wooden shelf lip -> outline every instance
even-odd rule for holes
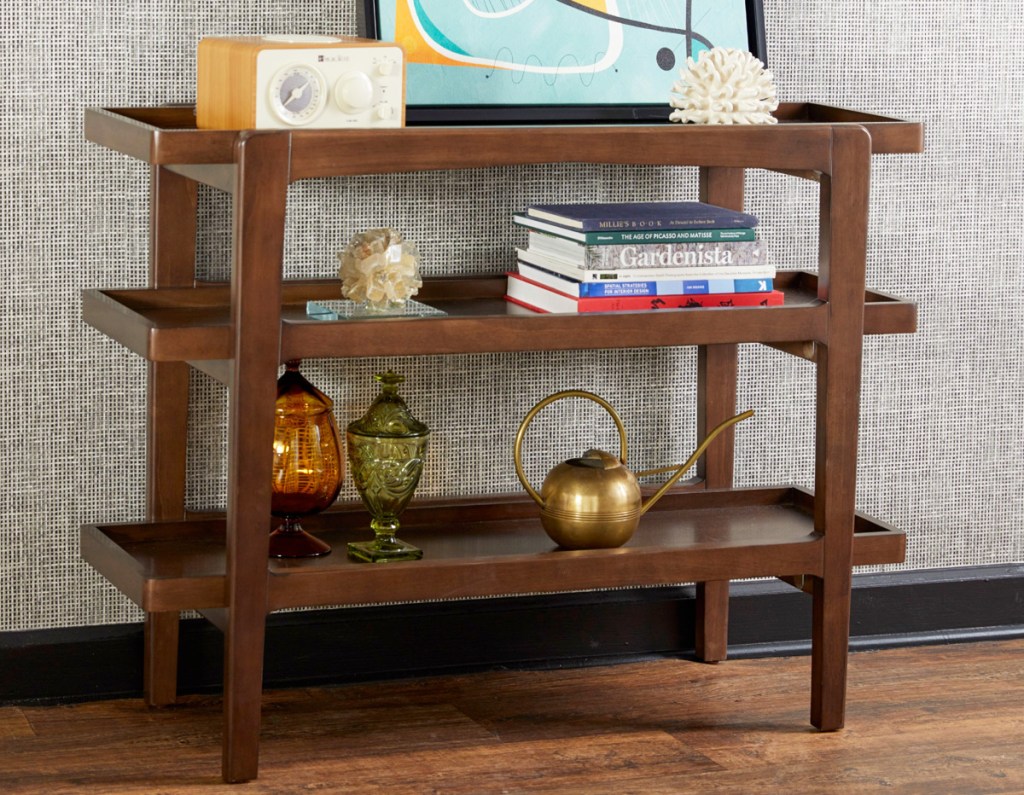
[[[758,168],[826,170],[830,126],[857,124],[870,130],[873,153],[912,153],[924,151],[922,124],[811,103],[782,103],[777,113],[778,125],[719,127],[662,123],[654,124],[462,127],[410,127],[394,130],[290,130],[292,145],[291,179],[335,175],[455,169],[555,162],[575,162],[746,166],[750,151],[757,150]],[[196,130],[194,109],[188,105],[145,108],[87,108],[84,125],[87,139],[145,162],[164,165],[206,165],[234,163],[237,142],[251,131]]]
[[[464,598],[677,583],[691,581],[821,573],[823,537],[814,530],[813,495],[793,487],[671,493],[643,517],[635,537],[623,548],[572,552],[556,549],[540,527],[537,506],[517,494],[413,504],[403,517],[402,537],[424,549],[423,561],[380,565],[354,563],[345,556],[345,542],[372,537],[366,512],[356,504],[308,520],[303,524],[333,546],[332,554],[319,559],[268,561],[270,610],[301,606],[366,604],[374,602]],[[224,520],[83,526],[81,551],[85,560],[146,611],[225,608]],[[859,513],[855,525],[854,564],[859,565],[901,562],[905,552],[905,534]]]
[[[866,127],[871,134],[873,154],[915,154],[924,152],[924,132],[922,123],[816,103],[781,103],[775,115],[782,123],[838,124],[856,124]]]
[[[516,314],[517,308],[503,300],[505,276],[428,278],[418,299],[449,311],[445,317],[318,321],[305,317],[305,301],[340,298],[337,279],[285,282],[282,317],[282,360],[293,358],[452,354],[528,350],[569,350],[650,346],[656,338],[658,346],[754,341],[779,342],[824,339],[824,305],[816,299],[816,276],[798,271],[779,272],[777,282],[787,293],[787,306],[764,308],[658,310],[656,319],[650,311],[571,315]],[[88,290],[83,293],[83,320],[150,361],[223,360],[232,356],[228,287],[204,286],[193,288],[114,290]],[[915,305],[874,291],[865,295],[865,334],[910,333],[917,327]]]

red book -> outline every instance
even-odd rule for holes
[[[785,295],[779,290],[763,293],[695,294],[681,295],[590,297],[574,297],[551,289],[515,273],[508,273],[506,300],[537,312],[552,313],[584,313],[612,311],[702,307],[750,307],[783,305]]]

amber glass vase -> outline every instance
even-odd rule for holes
[[[338,496],[344,475],[344,462],[331,399],[306,380],[299,371],[300,361],[289,361],[277,385],[273,455],[271,512],[284,520],[270,536],[270,556],[284,558],[311,557],[329,554],[331,546],[306,532],[300,525],[298,518],[319,512],[330,506]]]
[[[421,476],[429,435],[428,428],[413,417],[397,390],[405,378],[390,371],[374,377],[381,385],[381,391],[364,416],[347,427],[347,442],[353,482],[371,516],[371,528],[375,535],[374,540],[348,543],[348,556],[363,562],[381,563],[420,559],[423,554],[420,549],[398,538],[399,516],[411,499]]]

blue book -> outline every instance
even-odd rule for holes
[[[773,288],[773,279],[706,279],[666,280],[639,282],[579,282],[578,297],[598,297],[660,295],[685,295],[772,292]]]
[[[602,203],[534,205],[527,209],[527,216],[552,222],[566,227],[588,231],[675,229],[721,229],[754,228],[759,220],[753,215],[702,202],[685,201],[681,202]]]
[[[520,260],[517,264],[519,274],[528,279],[558,292],[581,298],[720,294],[747,293],[770,293],[773,289],[773,278],[733,278],[683,279],[665,278],[630,281],[579,281],[563,275],[534,266]]]

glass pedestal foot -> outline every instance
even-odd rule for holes
[[[279,558],[301,558],[323,556],[331,553],[331,548],[328,544],[306,532],[297,522],[289,518],[270,534],[269,556]]]
[[[376,539],[364,542],[351,542],[347,545],[348,555],[352,558],[363,562],[378,563],[418,560],[424,556],[422,550],[397,538],[392,537],[387,539]]]

